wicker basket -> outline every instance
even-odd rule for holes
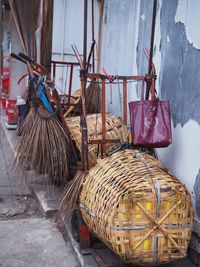
[[[122,125],[121,119],[114,116],[110,114],[106,114],[106,138],[109,139],[120,139],[119,143],[108,143],[107,146],[107,152],[119,146],[120,142],[122,142],[123,138],[124,137],[122,136],[127,137],[127,130]],[[101,114],[92,114],[87,116],[88,138],[90,140],[95,140],[93,139],[101,140],[102,138],[102,118]],[[79,116],[77,117],[70,117],[65,119],[69,129],[72,138],[75,142],[78,150],[81,151],[81,139],[80,122],[80,118]],[[91,167],[95,165],[97,160],[98,154],[98,145],[96,144],[90,144],[89,146],[88,144],[88,149],[89,167]]]
[[[193,220],[193,210],[190,196],[186,188],[171,174],[166,170],[160,162],[148,154],[133,150],[127,150],[118,152],[109,157],[99,160],[95,167],[92,168],[86,177],[80,195],[80,208],[84,219],[90,230],[126,262],[145,266],[169,262],[186,256],[187,248],[191,233],[191,229]]]

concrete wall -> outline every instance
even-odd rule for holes
[[[54,6],[53,27],[52,60],[63,61],[67,61],[78,62],[74,56],[70,56],[73,52],[71,45],[75,43],[81,56],[83,52],[83,36],[84,2],[83,0],[54,0]],[[69,68],[61,66],[57,68],[56,75],[56,81],[55,83],[59,92],[61,93],[65,93],[68,91],[69,79]],[[89,54],[89,50],[92,42],[91,29],[91,1],[88,1],[88,39],[87,37],[88,44],[87,48]],[[95,15],[94,13],[95,23],[95,38],[97,41],[98,32],[99,4],[99,0],[94,0],[94,7]],[[80,88],[79,68],[75,67],[73,78],[73,83],[72,90],[73,92]]]
[[[160,19],[158,19],[157,24],[159,23],[160,31],[155,46],[159,48],[155,52],[156,56],[161,59],[158,65],[157,71],[159,71],[159,81],[158,85],[161,97],[169,99],[171,103],[171,107],[173,126],[173,144],[166,149],[158,149],[158,153],[161,159],[164,163],[187,187],[191,193],[197,208],[197,216],[200,216],[199,201],[200,203],[200,183],[199,179],[200,159],[200,142],[199,138],[200,128],[200,112],[199,108],[200,94],[199,80],[200,64],[199,62],[200,52],[199,48],[200,36],[198,38],[198,20],[197,11],[200,7],[200,1],[176,0],[164,1],[159,1],[160,7]]]
[[[137,68],[135,59],[137,52],[138,26],[139,15],[140,1],[134,0],[131,1],[127,0],[119,1],[121,0],[106,0],[104,5],[104,9],[102,31],[102,40],[101,63],[101,69],[103,66],[108,74],[117,75],[137,75]],[[120,102],[120,95],[122,95],[122,85],[113,85],[109,89],[110,85],[107,85],[107,110],[110,112],[121,116],[122,105]],[[129,83],[128,86],[128,93],[129,99],[136,98],[136,83]]]
[[[18,83],[19,79],[25,74],[27,73],[27,69],[25,65],[18,61],[18,60],[11,58],[10,61],[10,75],[11,77],[9,87],[9,99],[16,99],[18,95],[22,97],[25,92],[26,83],[26,79],[23,79],[19,85]],[[12,19],[11,28],[11,41],[10,52],[12,52],[16,54],[23,51],[21,47],[19,39],[15,25],[14,21]]]

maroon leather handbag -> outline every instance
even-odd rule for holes
[[[132,141],[134,145],[138,146],[158,148],[162,147],[166,147],[172,143],[171,122],[170,109],[169,100],[161,100],[155,97],[154,81],[152,85],[151,96],[151,100],[144,100],[144,81],[142,82],[142,86],[141,101],[135,101],[129,102],[130,117],[131,129]]]

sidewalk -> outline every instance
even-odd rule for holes
[[[81,266],[69,242],[65,242],[62,235],[51,220],[42,216],[39,210],[36,202],[29,189],[23,180],[23,175],[27,175],[14,162],[13,152],[9,142],[15,135],[14,131],[4,131],[2,127],[4,122],[4,118],[1,114],[0,133],[0,249],[0,266],[7,267],[59,267],[79,267]]]

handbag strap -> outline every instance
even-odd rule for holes
[[[141,101],[145,100],[144,99],[144,89],[145,81],[145,77],[142,81],[142,85],[141,96]]]
[[[153,78],[151,82],[151,99],[154,99],[158,97],[156,97],[155,84],[155,79]],[[141,96],[141,101],[145,100],[144,99],[144,92],[145,88],[144,90],[145,86],[145,77],[142,81],[142,85]]]
[[[151,99],[155,99],[156,98],[155,85],[155,80],[153,77],[152,82],[151,95]]]

